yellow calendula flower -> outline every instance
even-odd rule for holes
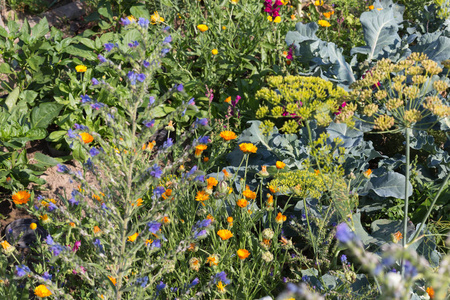
[[[31,196],[31,194],[26,191],[20,191],[12,195],[13,202],[16,204],[26,204],[29,200]]]
[[[230,3],[236,5],[237,4],[239,0],[230,0]]]
[[[251,143],[243,143],[239,145],[241,151],[245,153],[256,153],[258,148]]]
[[[152,244],[153,242],[153,240],[152,239],[148,239],[145,241],[145,245],[148,246]]]
[[[237,252],[238,257],[242,260],[246,259],[250,254],[250,252],[248,250],[244,249],[239,249]]]
[[[267,16],[268,21],[272,22],[273,19],[272,16]]]
[[[133,242],[135,241],[139,234],[137,231],[136,233],[130,236],[128,236],[128,241]]]
[[[322,0],[316,0],[314,3],[315,6],[320,6],[324,5],[324,1]]]
[[[42,215],[39,217],[41,220],[43,224],[49,223],[50,221],[50,219],[47,214],[43,214],[45,215]]]
[[[331,25],[328,21],[324,20],[319,20],[318,23],[320,26],[325,27],[330,27]]]
[[[80,73],[86,72],[87,71],[87,67],[84,65],[77,65],[75,68],[76,71]]]
[[[37,228],[37,224],[35,223],[31,223],[29,227],[31,228],[29,229],[35,230]]]
[[[372,5],[368,6],[369,9],[372,10],[374,9],[374,5]]]
[[[210,256],[207,259],[207,264],[208,262],[210,266],[215,265],[217,266],[219,262],[219,258],[218,255],[214,254]]]
[[[200,144],[195,147],[195,157],[200,157],[203,151],[207,149],[207,145],[201,144]]]
[[[214,49],[211,51],[213,55],[217,55],[218,54],[218,50],[216,49]]]
[[[222,26],[222,30],[226,30],[226,26]]]
[[[220,133],[220,137],[224,139],[225,141],[229,141],[237,138],[237,135],[232,131],[230,131],[226,130],[228,131],[223,131]]]
[[[332,13],[333,12],[324,12],[323,14],[325,18],[329,19],[331,17]]]
[[[224,229],[222,229],[217,232],[217,233],[222,240],[227,240],[232,237],[233,237],[233,233],[232,235],[231,231]]]
[[[94,140],[93,136],[86,132],[83,132],[79,134],[81,137],[82,141],[86,144],[87,144],[93,141]]]
[[[164,22],[164,18],[161,17],[157,11],[155,11],[153,15],[150,16],[150,20],[152,25],[160,24],[160,23]]]
[[[226,293],[226,289],[224,288],[227,286],[223,284],[222,281],[219,281],[217,285],[216,285],[220,293]]]
[[[275,17],[276,18],[272,21],[275,23],[280,23],[281,22],[281,18],[282,17],[279,16]]]
[[[34,290],[34,294],[39,297],[42,298],[48,297],[53,294],[52,293],[46,286],[41,284],[42,285],[37,286]]]
[[[201,25],[197,25],[197,28],[200,30],[198,31],[204,32],[208,30],[208,26],[204,24],[199,24]]]
[[[283,169],[286,165],[285,163],[281,161],[277,161],[276,164],[276,168],[279,169]]]

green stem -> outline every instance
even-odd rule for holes
[[[422,220],[422,221],[419,228],[415,233],[409,244],[413,244],[422,230],[436,202],[443,190],[445,188],[450,177],[450,173],[449,173],[442,184],[439,190],[435,196],[426,214]]]
[[[405,132],[406,145],[405,149],[406,159],[405,182],[405,199],[404,208],[403,231],[403,237],[402,244],[403,248],[406,248],[408,239],[407,236],[408,209],[409,201],[409,196],[408,194],[409,190],[409,186],[408,186],[410,179],[410,138],[409,134],[410,129],[406,127]],[[402,254],[401,264],[402,274],[404,277],[404,256]]]

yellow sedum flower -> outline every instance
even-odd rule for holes
[[[40,284],[42,285],[37,286],[34,290],[34,294],[39,297],[42,298],[48,297],[52,295],[51,291],[44,285]]]
[[[87,71],[87,67],[84,65],[77,65],[75,68],[75,70],[79,73],[83,73]]]

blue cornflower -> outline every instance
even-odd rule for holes
[[[142,27],[143,28],[147,28],[149,25],[150,21],[147,19],[141,17],[140,19],[139,17],[138,24],[138,25]]]
[[[89,154],[93,157],[99,154],[100,152],[97,148],[93,147],[92,147],[89,152]]]
[[[82,95],[81,98],[81,103],[84,103],[82,104],[89,102],[93,101],[92,100],[88,95]]]
[[[155,234],[159,231],[161,227],[161,223],[154,221],[152,221],[147,224],[148,228],[149,226],[149,231],[154,234]]]
[[[342,243],[348,243],[355,240],[356,238],[356,236],[354,232],[352,231],[351,230],[346,223],[342,223],[338,225],[336,231],[336,238]]]
[[[46,243],[49,245],[54,245],[54,242],[51,236],[52,235],[48,235],[46,238]]]
[[[155,123],[155,120],[151,120],[149,121],[144,121],[143,124],[148,128],[153,127]]]
[[[100,54],[97,56],[100,62],[102,63],[106,63],[107,62],[106,58],[102,55]]]
[[[207,126],[208,124],[208,119],[206,118],[199,119],[197,118],[195,122],[195,127],[197,127],[199,125],[203,126]]]
[[[200,144],[208,144],[210,141],[210,137],[208,136],[204,136],[200,138],[196,141]]]
[[[157,284],[156,289],[158,292],[165,288],[166,286],[166,284],[162,281],[161,280],[159,284]]]
[[[22,264],[20,267],[17,264],[16,267],[16,274],[18,277],[22,277],[26,275],[28,273],[32,271],[26,266]]]
[[[343,264],[346,264],[347,262],[347,256],[345,255],[341,255],[340,259]]]
[[[156,164],[154,164],[153,168],[152,166],[152,171],[150,171],[150,175],[153,177],[157,178],[161,178],[162,174],[163,173],[161,167]]]
[[[69,172],[69,168],[65,165],[61,164],[58,164],[57,167],[57,171],[63,173]]]
[[[166,44],[168,44],[172,42],[172,38],[170,34],[169,36],[165,37],[165,39],[163,41],[163,45]]]
[[[407,277],[414,277],[419,274],[416,268],[410,261],[406,260],[404,262],[404,276]]]
[[[173,144],[173,140],[172,138],[168,138],[163,144],[163,148],[166,149],[172,146]]]
[[[51,281],[52,277],[51,273],[50,275],[47,271],[43,273],[42,276],[45,280]]]
[[[136,280],[136,284],[141,284],[139,285],[143,288],[147,285],[148,281],[148,276],[144,276],[146,277],[138,278]]]
[[[229,284],[230,282],[230,281],[226,276],[228,275],[223,271],[218,273],[217,273],[214,278],[214,283],[216,283],[220,281],[222,281],[223,284]]]
[[[189,288],[191,288],[197,285],[200,281],[198,277],[197,277],[190,283]]]
[[[72,206],[80,204],[79,203],[79,201],[74,197],[70,198],[68,201]]]
[[[160,186],[156,187],[153,191],[153,199],[161,197],[161,196],[165,191],[164,187]]]
[[[104,45],[105,51],[109,52],[114,48],[114,44],[112,43],[107,43],[105,44]]]
[[[206,230],[202,230],[200,231],[195,233],[194,235],[194,239],[198,239],[206,237],[207,233],[207,231]]]
[[[129,71],[127,75],[127,76],[130,81],[131,85],[135,85],[136,84],[137,74],[132,71]]]
[[[93,86],[94,84],[94,86],[99,84],[99,81],[95,78],[92,78],[91,80]]]
[[[140,82],[142,82],[146,79],[146,75],[144,74],[138,74],[137,76],[137,80]]]
[[[205,181],[205,176],[203,175],[198,175],[200,176],[196,176],[194,179],[194,181],[206,182]]]
[[[163,50],[162,48],[161,55],[164,56],[170,51],[170,48],[164,48]]]

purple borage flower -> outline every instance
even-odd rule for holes
[[[149,102],[148,107],[149,107],[154,104],[155,100],[155,97],[151,96],[149,98]]]
[[[82,95],[81,98],[81,103],[85,104],[86,103],[90,102],[93,100],[87,95]]]
[[[161,223],[154,221],[152,221],[147,224],[148,228],[149,226],[149,231],[154,234],[155,234],[159,231],[161,227]]]
[[[148,28],[150,21],[147,19],[141,17],[140,19],[139,17],[138,24],[138,25],[142,27],[143,28]]]
[[[137,80],[140,82],[142,82],[146,79],[146,75],[144,74],[138,74],[137,76]]]
[[[18,277],[22,277],[26,275],[26,274],[31,272],[31,270],[26,266],[22,264],[21,266],[16,266],[16,274]]]
[[[137,78],[137,74],[132,71],[129,71],[127,75],[128,78],[131,84],[131,85],[135,85],[136,83]]]
[[[94,147],[90,149],[89,154],[93,157],[99,154],[101,152],[96,148]]]
[[[61,173],[64,173],[69,172],[69,168],[65,165],[59,164],[57,166],[57,171]]]
[[[155,122],[155,120],[150,120],[152,121],[144,121],[143,124],[148,128],[150,128],[154,126]]]
[[[151,65],[150,64],[148,61],[144,60],[143,63],[144,67],[147,68]]]
[[[227,274],[223,271],[218,273],[217,273],[214,278],[214,283],[216,283],[220,281],[222,281],[223,284],[230,284],[230,280],[227,278]]]
[[[101,63],[106,63],[107,61],[105,57],[100,54],[99,53],[98,58]]]
[[[162,195],[165,191],[164,187],[160,186],[156,187],[153,191],[153,197],[151,198],[155,199],[153,198],[158,198],[162,196]]]
[[[170,34],[169,36],[165,37],[165,39],[163,41],[163,45],[168,44],[172,42],[172,38]]]
[[[92,78],[91,81],[92,85],[94,86],[99,84],[99,82],[96,78]]]
[[[161,178],[162,174],[163,173],[161,168],[157,164],[153,164],[155,165],[147,170],[150,172],[150,176],[160,179],[158,178]]]
[[[168,138],[163,144],[163,148],[166,149],[172,146],[173,144],[173,140],[172,138]]]
[[[114,48],[114,44],[112,43],[107,43],[105,44],[104,45],[105,51],[109,52]]]
[[[340,223],[336,228],[336,238],[342,243],[348,243],[356,240],[356,236],[354,232],[350,229],[346,223]]]

